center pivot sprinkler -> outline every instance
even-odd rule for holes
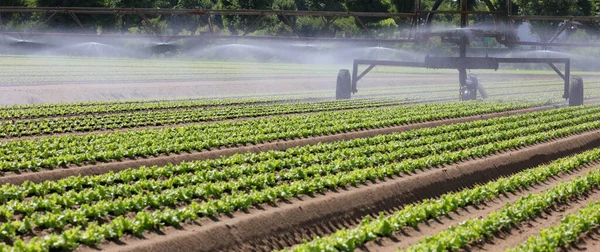
[[[583,105],[583,82],[582,78],[578,77],[571,78],[570,71],[570,58],[509,58],[485,57],[467,57],[467,50],[469,43],[469,38],[473,36],[479,36],[492,33],[495,38],[501,38],[501,33],[493,31],[478,31],[474,29],[466,29],[468,12],[466,0],[461,0],[461,11],[459,12],[461,16],[461,29],[451,32],[433,33],[423,36],[421,40],[424,42],[431,36],[441,36],[442,41],[453,43],[459,46],[459,53],[458,57],[432,57],[426,56],[423,62],[377,60],[355,59],[353,63],[353,67],[351,77],[348,70],[344,69],[340,70],[338,74],[336,89],[336,99],[349,99],[352,93],[358,92],[357,85],[358,81],[371,71],[375,66],[388,66],[413,67],[435,69],[454,69],[458,70],[459,76],[459,99],[462,101],[477,99],[477,92],[484,99],[488,97],[483,87],[475,75],[468,75],[466,70],[473,69],[492,69],[497,70],[502,63],[540,63],[549,65],[564,81],[564,89],[563,98],[568,99],[570,106]],[[359,74],[358,69],[361,64],[369,66]],[[564,73],[555,65],[564,64]],[[436,2],[441,2],[444,0],[439,0]]]
[[[343,69],[339,71],[337,80],[336,93],[336,99],[349,99],[352,93],[358,92],[357,85],[358,81],[376,66],[388,66],[411,67],[434,69],[457,69],[459,73],[459,99],[462,101],[477,99],[477,93],[479,93],[483,99],[487,98],[486,92],[475,75],[467,75],[467,69],[490,69],[497,70],[502,63],[540,63],[549,65],[564,81],[564,87],[563,98],[568,99],[570,106],[583,105],[583,81],[581,77],[575,77],[571,78],[570,69],[570,58],[511,58],[485,57],[466,57],[466,46],[468,42],[466,39],[461,39],[464,43],[460,44],[460,57],[425,57],[424,62],[394,61],[376,60],[354,59],[351,77],[348,70]],[[358,69],[361,64],[369,66],[359,74]],[[564,73],[556,66],[564,63]],[[467,38],[463,32],[462,38]]]

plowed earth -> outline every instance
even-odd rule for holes
[[[244,212],[236,212],[231,215],[210,219],[205,218],[195,223],[188,223],[179,228],[166,228],[158,232],[147,232],[142,239],[130,236],[114,241],[105,242],[94,248],[81,246],[79,250],[86,251],[101,249],[111,251],[243,251],[260,250],[264,251],[292,246],[317,235],[321,236],[329,234],[340,228],[355,226],[366,215],[377,216],[381,211],[388,214],[399,209],[404,205],[493,180],[569,155],[600,146],[600,131],[591,131],[586,133],[543,143],[530,147],[509,151],[479,159],[475,159],[449,166],[429,169],[408,175],[396,176],[380,181],[366,183],[357,187],[350,187],[310,197],[306,196],[299,197],[287,202],[279,202],[273,205],[262,205]],[[568,174],[563,174],[514,195],[503,195],[481,205],[462,209],[440,218],[420,225],[418,229],[406,229],[389,237],[366,244],[362,249],[369,251],[380,251],[394,250],[400,246],[409,245],[452,224],[468,219],[483,216],[508,202],[512,202],[522,195],[547,189],[558,183],[583,174],[588,170],[599,168],[596,164],[587,167],[583,167]],[[578,199],[567,205],[556,205],[553,210],[540,215],[537,219],[516,227],[513,231],[501,234],[495,239],[479,244],[472,244],[471,250],[483,249],[494,250],[496,244],[511,246],[520,242],[523,234],[532,234],[541,228],[554,224],[562,215],[570,213],[591,201],[600,199],[599,193],[593,193]]]
[[[95,175],[105,173],[111,171],[117,171],[144,166],[176,164],[186,161],[209,159],[224,156],[230,156],[236,154],[252,152],[256,153],[271,150],[283,150],[294,147],[312,144],[332,142],[351,139],[371,137],[382,134],[388,134],[420,128],[452,124],[524,113],[547,110],[555,107],[552,106],[539,107],[471,116],[419,123],[376,129],[357,131],[285,141],[277,141],[254,145],[225,147],[217,149],[190,153],[162,155],[155,157],[133,159],[103,163],[88,164],[79,166],[72,165],[65,168],[47,169],[37,172],[7,173],[0,177],[0,184],[10,183],[13,184],[20,184],[28,180],[34,182],[40,182],[48,180],[56,180],[71,176],[84,175]]]

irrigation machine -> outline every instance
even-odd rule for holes
[[[487,96],[476,76],[467,74],[469,69],[498,69],[501,64],[512,63],[535,63],[546,64],[564,80],[564,89],[563,98],[568,99],[571,106],[583,104],[583,82],[581,78],[570,76],[570,58],[520,58],[470,57],[466,55],[471,39],[477,37],[494,37],[498,43],[508,46],[519,45],[549,47],[600,47],[600,43],[583,43],[555,42],[559,35],[579,21],[600,21],[600,16],[533,16],[513,15],[511,0],[504,0],[506,5],[502,8],[495,7],[490,0],[480,1],[486,4],[487,11],[469,10],[467,0],[459,0],[459,10],[438,10],[441,4],[450,0],[436,0],[430,10],[423,10],[421,0],[414,0],[413,13],[352,12],[326,11],[266,10],[174,9],[126,8],[64,7],[0,7],[0,45],[8,43],[8,48],[42,49],[60,42],[51,42],[56,38],[71,40],[102,41],[112,41],[119,38],[150,37],[157,42],[151,45],[150,51],[160,52],[178,49],[168,41],[187,40],[200,45],[210,39],[309,41],[323,41],[384,44],[423,43],[433,36],[440,36],[442,41],[458,45],[458,57],[427,57],[421,62],[391,61],[358,59],[354,59],[352,71],[341,69],[337,75],[336,99],[348,99],[358,91],[357,83],[376,66],[393,66],[458,70],[459,100],[475,100],[478,92],[483,99]],[[360,38],[327,38],[303,36],[290,17],[299,16],[323,17],[323,30],[327,29],[337,18],[353,18],[364,31]],[[35,13],[47,19],[38,25],[49,26],[54,17],[71,18],[80,29],[79,33],[41,32],[34,27],[12,30],[3,23],[2,16],[12,13]],[[146,34],[136,35],[108,32],[104,30],[100,34],[87,28],[77,15],[114,15],[114,20],[118,20],[125,15],[136,16],[144,30],[153,31]],[[178,15],[196,16],[207,23],[208,31],[190,35],[166,35],[148,19],[156,17],[168,17]],[[562,24],[550,40],[537,42],[520,41],[515,35],[514,22],[524,20],[538,20],[555,21]],[[383,39],[373,37],[369,29],[360,18],[374,18],[412,19],[410,34],[401,38]],[[240,34],[234,36],[220,33],[213,23],[213,19],[229,15],[240,16],[256,16],[255,21]],[[295,36],[255,36],[249,35],[260,19],[266,16],[277,16],[277,20],[289,28]],[[431,24],[435,14],[460,15],[460,29],[449,32],[431,32]],[[493,18],[494,24],[492,29],[479,29],[467,27],[469,15],[483,15]],[[368,66],[359,74],[359,67],[362,65]],[[13,38],[3,43],[2,36]],[[43,43],[31,42],[37,40],[51,41]],[[563,71],[559,68],[564,63]]]
[[[460,32],[460,38],[458,43],[460,50],[458,57],[434,57],[426,56],[423,62],[395,61],[378,60],[354,59],[352,73],[347,69],[341,69],[338,73],[336,87],[336,99],[350,99],[352,93],[358,92],[357,85],[359,81],[376,66],[388,66],[409,67],[435,69],[457,69],[459,82],[459,97],[460,101],[476,100],[478,92],[482,98],[486,100],[487,96],[484,88],[479,82],[476,75],[468,75],[467,71],[471,69],[491,69],[495,70],[499,69],[500,64],[513,63],[537,63],[546,64],[556,72],[564,81],[564,85],[563,98],[568,99],[570,106],[583,105],[583,81],[581,77],[571,77],[570,70],[570,58],[530,58],[526,57],[520,58],[478,57],[469,57],[466,55],[468,40],[465,30]],[[366,65],[369,66],[359,74],[359,66]],[[564,73],[555,65],[564,64]]]
[[[355,59],[353,63],[352,73],[347,69],[341,69],[338,73],[336,87],[336,99],[350,99],[352,94],[358,92],[357,83],[376,66],[389,66],[437,69],[458,69],[459,97],[460,101],[476,100],[478,92],[483,100],[488,97],[484,88],[479,82],[476,75],[467,75],[469,69],[490,69],[497,70],[501,64],[512,63],[533,63],[546,64],[557,73],[564,82],[563,98],[568,99],[569,106],[575,106],[582,105],[584,100],[583,81],[581,77],[572,77],[570,73],[570,58],[563,57],[551,58],[542,58],[520,57],[515,58],[483,57],[470,57],[466,55],[471,39],[478,36],[492,36],[505,44],[510,44],[507,38],[509,34],[506,29],[510,29],[508,18],[503,31],[489,31],[467,28],[467,15],[472,14],[499,14],[495,11],[483,12],[467,11],[467,0],[460,0],[461,10],[456,13],[461,14],[461,28],[450,32],[434,33],[426,34],[415,40],[425,41],[432,36],[440,36],[442,41],[458,45],[460,55],[453,57],[434,57],[426,56],[423,62]],[[565,24],[545,46],[548,46],[565,30],[569,23]],[[430,25],[434,10],[429,13],[425,22]],[[507,12],[503,14],[509,17],[510,7],[510,1],[507,1]],[[362,65],[368,66],[359,74],[359,68]],[[434,6],[436,9],[443,0],[438,0]],[[556,65],[564,65],[564,72]],[[572,22],[573,18],[568,21]]]

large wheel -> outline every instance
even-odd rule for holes
[[[569,106],[576,106],[583,105],[584,98],[584,94],[583,81],[581,77],[574,77],[570,79],[569,92]]]
[[[337,79],[336,90],[336,99],[350,99],[351,97],[351,76],[349,70],[345,69],[341,69],[338,73]]]
[[[459,90],[460,100],[461,101],[467,101],[471,99],[471,93],[468,87],[468,86],[464,85],[466,86],[461,86]]]
[[[477,97],[478,81],[476,76],[469,76],[466,81],[466,85],[461,86],[460,89],[460,95],[461,101],[477,100]]]

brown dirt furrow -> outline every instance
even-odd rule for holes
[[[344,226],[352,226],[359,222],[364,216],[397,210],[401,206],[428,198],[437,197],[444,193],[461,189],[493,180],[555,159],[600,146],[600,130],[597,130],[524,148],[448,166],[416,172],[409,175],[404,175],[341,190],[330,192],[312,197],[304,196],[286,203],[281,202],[273,206],[264,206],[244,212],[239,212],[211,220],[203,219],[199,225],[188,224],[179,229],[167,228],[159,233],[145,233],[146,239],[124,238],[117,243],[104,243],[99,247],[111,251],[169,251],[173,250],[184,251],[212,251],[221,250],[234,251],[267,250],[295,245],[316,234],[326,235]]]
[[[80,175],[84,176],[101,174],[111,171],[120,171],[131,168],[138,168],[142,166],[165,165],[170,163],[177,164],[186,161],[209,159],[218,158],[218,157],[251,152],[255,153],[273,150],[283,150],[295,147],[320,143],[324,143],[361,138],[365,138],[383,134],[390,134],[419,128],[432,127],[498,117],[531,112],[547,110],[555,107],[553,106],[545,106],[533,108],[457,118],[404,125],[384,128],[350,132],[285,141],[278,141],[261,144],[204,151],[181,154],[175,154],[163,155],[156,157],[91,164],[82,166],[71,166],[67,168],[58,168],[51,170],[42,170],[38,172],[7,173],[0,177],[0,184],[20,184],[26,181],[39,182],[50,180],[56,180],[67,177]]]
[[[588,232],[581,234],[578,239],[569,245],[561,249],[563,251],[600,251],[600,225],[598,225]]]
[[[12,137],[0,138],[0,142],[7,141],[34,140],[44,138],[72,135],[78,136],[92,134],[106,134],[116,132],[133,131],[151,129],[161,129],[175,126],[180,127],[211,123],[222,122],[237,122],[255,119],[263,119],[267,118],[300,115],[300,114],[305,115],[315,114],[325,112],[330,112],[333,110],[328,110],[326,111],[298,112],[283,113],[274,115],[252,116],[227,119],[208,119],[204,121],[181,123],[167,123],[162,125],[131,127],[127,127],[112,129],[107,129],[86,131],[82,131],[58,133],[43,134],[31,136]],[[368,107],[358,108],[359,109],[377,109],[390,108],[404,105],[398,104],[396,105],[391,105],[372,107]],[[339,111],[356,110],[357,108],[346,108],[342,109],[337,109],[334,111]]]
[[[93,112],[76,114],[56,115],[49,116],[29,117],[18,118],[0,119],[0,122],[23,120],[35,120],[54,119],[69,118],[93,116],[99,116],[119,114],[138,113],[172,111],[195,110],[211,110],[225,108],[237,107],[241,108],[246,107],[260,105],[264,106],[267,105],[276,105],[289,104],[303,102],[316,102],[330,100],[330,98],[306,98],[304,99],[300,99],[287,101],[259,102],[255,103],[222,105],[200,105],[183,107],[161,108],[138,109],[130,110],[113,111],[103,112]],[[290,114],[298,114],[302,112],[298,112],[296,113],[287,113]],[[353,108],[348,108],[346,109],[338,109],[341,110],[347,110]],[[148,101],[148,103],[152,103],[154,101]],[[399,105],[390,105],[389,107]],[[172,101],[175,103],[178,101]]]
[[[387,237],[379,238],[373,241],[367,243],[358,250],[364,251],[377,252],[393,252],[400,248],[406,248],[416,243],[422,239],[445,230],[450,226],[454,226],[464,221],[475,218],[482,218],[506,205],[508,203],[513,203],[519,198],[527,195],[531,193],[539,193],[549,189],[561,182],[570,180],[583,175],[591,170],[599,169],[600,165],[594,164],[573,171],[569,173],[561,174],[541,183],[527,189],[514,193],[501,195],[491,200],[475,206],[469,206],[450,213],[446,216],[435,219],[429,220],[420,224],[415,228],[407,227]],[[500,251],[495,244],[490,243],[486,244],[477,244],[480,246],[472,246],[467,250],[480,251]],[[507,237],[512,233],[504,233],[498,236],[498,240],[492,241],[501,245],[504,249],[512,247],[510,244],[503,244],[511,239],[517,239],[520,237]],[[511,234],[522,235],[521,232],[533,231],[528,226],[537,227],[545,223],[536,222],[534,221],[528,225],[520,225],[518,231]],[[541,222],[549,221],[556,216],[547,214],[541,216],[538,219],[546,217],[548,219]],[[600,198],[600,193],[596,193],[598,195],[591,198]],[[566,210],[565,206],[561,206],[560,209]],[[572,205],[579,206],[579,202]],[[526,236],[521,238],[527,239]],[[573,208],[578,210],[578,207]]]
[[[567,203],[560,203],[555,205],[550,209],[545,210],[533,219],[514,225],[510,230],[499,232],[494,238],[482,241],[483,242],[473,244],[467,249],[471,251],[501,251],[518,246],[525,241],[531,236],[537,235],[543,229],[558,225],[564,216],[575,213],[580,209],[592,202],[600,200],[600,190],[597,188],[587,194],[583,195],[574,200],[571,200]]]

